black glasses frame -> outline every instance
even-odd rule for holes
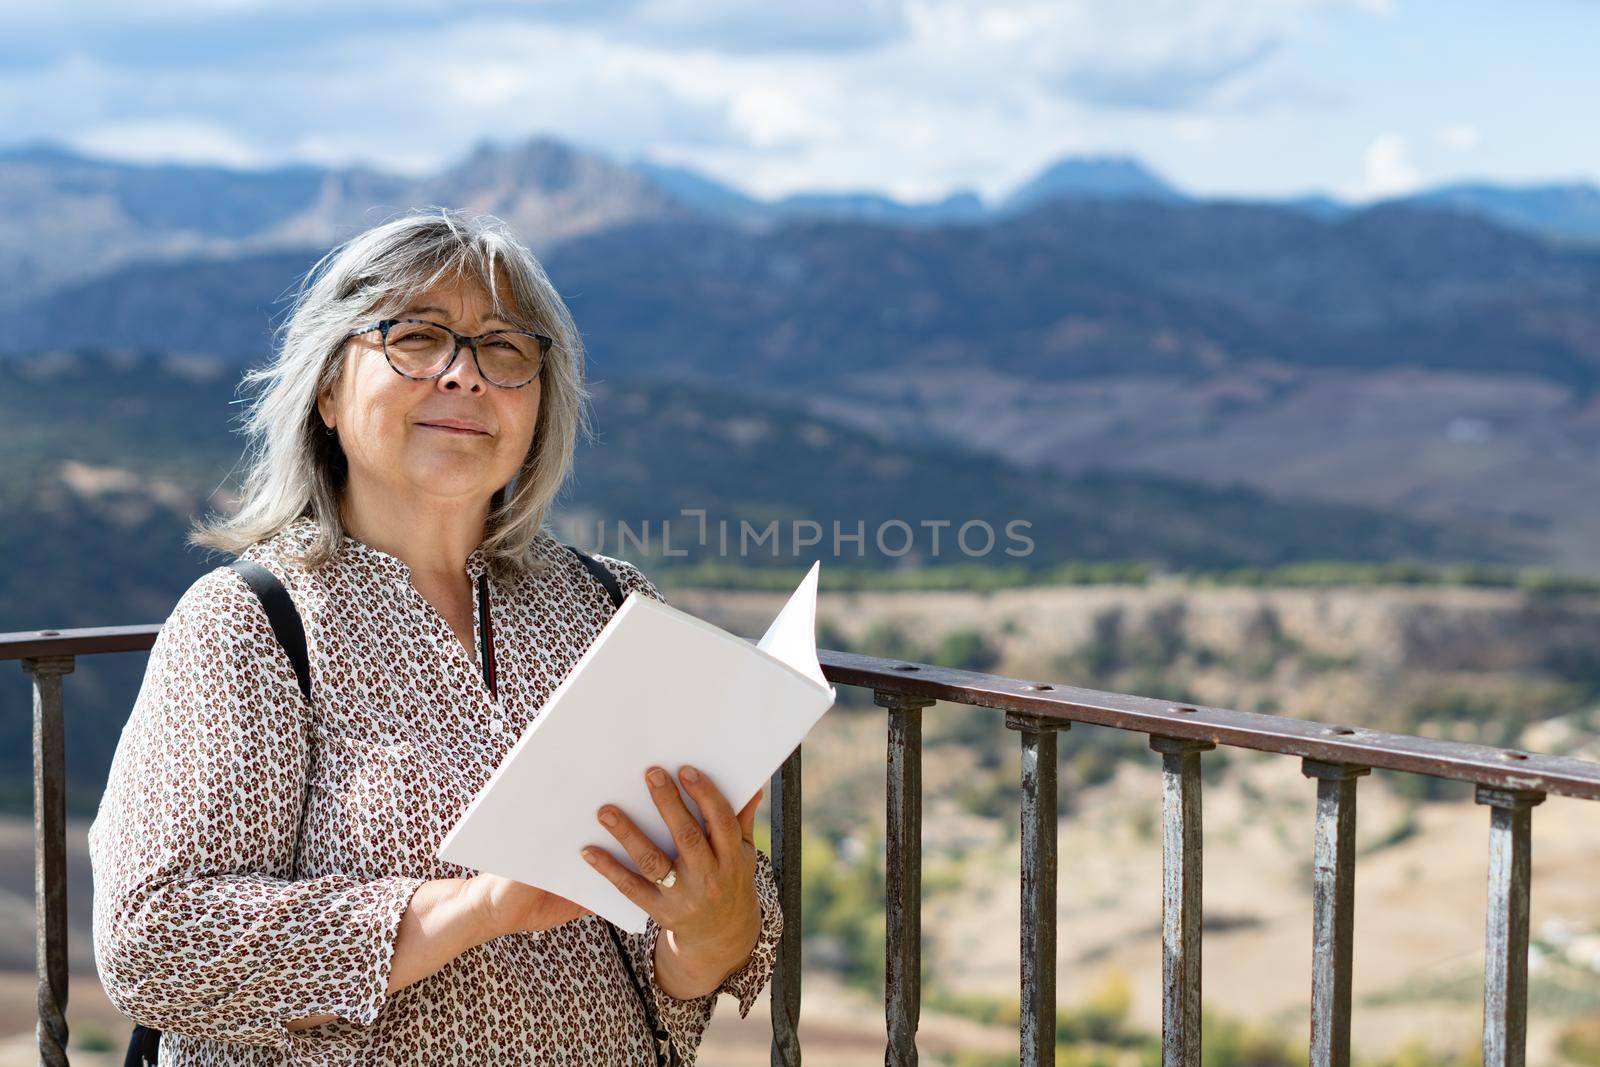
[[[452,367],[464,344],[471,350],[474,364],[480,376],[491,385],[508,389],[523,388],[539,378],[546,357],[553,344],[553,339],[546,335],[521,329],[497,329],[473,336],[464,335],[437,321],[411,318],[390,318],[351,331],[344,337],[344,341],[376,330],[381,331],[383,355],[393,371],[410,380],[421,381],[437,380]],[[429,325],[445,330],[453,338],[454,344],[451,357],[439,371],[424,378],[408,374],[396,367],[387,350],[388,333],[394,326],[407,323]],[[491,379],[484,373],[478,354],[477,344],[486,338],[501,334],[516,334],[536,338],[540,347],[540,364],[533,377],[518,385],[504,385]]]

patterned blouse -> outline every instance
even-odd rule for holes
[[[302,518],[241,554],[272,569],[294,598],[307,632],[313,700],[309,707],[259,602],[235,570],[218,566],[189,587],[160,631],[89,836],[94,879],[93,935],[99,975],[111,1002],[131,1019],[162,1030],[161,1067],[308,1064],[513,1064],[652,1065],[652,1044],[639,999],[603,920],[589,914],[544,932],[503,935],[467,951],[429,977],[386,995],[398,925],[413,893],[425,881],[475,873],[436,858],[437,846],[614,610],[606,590],[571,553],[548,535],[536,542],[546,570],[490,581],[499,701],[492,700],[476,661],[436,609],[412,587],[405,562],[349,537],[328,566],[312,571],[283,559],[283,548],[309,544],[313,520]],[[654,982],[653,950],[661,927],[651,918],[643,935],[619,931],[662,1025],[690,1064],[721,991],[735,996],[742,1019],[770,976],[782,923],[769,856],[757,852],[756,887],[762,914],[760,938],[750,960],[704,997],[679,1001]],[[629,590],[662,599],[656,587],[631,563],[597,555]],[[339,1018],[301,1031],[284,1022],[325,1013]],[[488,563],[480,546],[465,563],[474,584]],[[607,834],[596,841],[622,855]]]

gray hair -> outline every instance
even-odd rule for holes
[[[464,278],[477,279],[492,300],[496,315],[520,327],[545,333],[554,340],[540,372],[542,396],[532,445],[512,482],[492,495],[483,549],[496,571],[544,569],[532,546],[545,530],[547,511],[569,475],[578,434],[590,435],[582,342],[571,315],[536,258],[499,218],[432,207],[394,218],[353,237],[329,251],[300,280],[291,313],[275,332],[275,359],[244,374],[241,386],[263,385],[243,416],[248,447],[241,502],[233,515],[199,520],[190,528],[188,543],[236,554],[305,516],[316,520],[317,534],[296,560],[311,569],[325,565],[339,550],[345,534],[338,507],[349,466],[336,436],[326,434],[316,407],[316,397],[339,381],[348,332],[377,318],[393,317],[438,283]],[[508,285],[505,295],[497,287],[501,271]]]

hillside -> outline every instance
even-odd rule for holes
[[[760,233],[690,219],[619,224],[568,240],[547,254],[546,265],[569,300],[597,364],[606,373],[712,377],[727,385],[823,388],[859,372],[989,372],[1045,383],[1099,377],[1174,377],[1192,381],[1252,368],[1377,370],[1398,365],[1543,380],[1587,394],[1600,377],[1600,256],[1560,249],[1471,218],[1414,207],[1383,207],[1331,221],[1265,206],[1088,201],[1049,204],[996,223],[913,228],[797,220]],[[266,354],[265,327],[295,278],[316,256],[305,252],[128,266],[41,298],[12,296],[7,350],[92,346],[214,352],[244,360]]]
[[[684,509],[704,509],[708,523],[818,522],[827,537],[817,551],[843,567],[984,562],[1041,569],[1069,560],[1139,560],[1170,567],[1268,565],[1309,559],[1386,560],[1405,557],[1514,561],[1525,557],[1514,540],[1488,530],[1413,522],[1364,509],[1268,499],[1248,490],[1202,488],[1169,479],[1105,474],[1053,475],[957,447],[892,440],[785,405],[706,386],[635,379],[594,383],[596,441],[580,447],[574,480],[562,500],[562,529],[593,544],[603,531],[615,542],[617,522],[656,530],[645,554],[661,552],[661,523],[672,519],[674,549],[688,548],[682,562],[726,554],[716,542],[693,543]],[[0,599],[0,625],[81,625],[121,611],[147,614],[186,585],[199,560],[178,566],[177,536],[188,517],[226,502],[242,447],[235,430],[237,367],[212,359],[90,353],[0,362],[0,447],[10,460],[0,478],[0,497],[13,521],[4,526],[3,581],[16,593]],[[879,545],[876,532],[897,519],[919,533],[904,554],[893,537]],[[742,559],[752,565],[796,560],[793,538],[786,535],[774,560],[771,545]],[[989,524],[993,548],[974,533],[958,547],[955,529],[970,520]],[[869,533],[860,548],[847,541],[834,553],[831,529],[853,533],[859,521]],[[953,524],[937,552],[922,522]]]

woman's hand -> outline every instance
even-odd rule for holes
[[[593,914],[590,910],[560,896],[509,878],[485,873],[478,873],[466,880],[466,893],[473,909],[479,916],[490,938],[513,933],[543,931],[584,915]]]
[[[632,871],[608,851],[597,846],[584,849],[584,858],[669,933],[678,954],[703,963],[712,972],[705,977],[713,986],[745,960],[756,945],[760,930],[760,910],[755,888],[756,852],[753,842],[753,822],[763,794],[760,790],[738,813],[710,779],[687,766],[681,770],[682,785],[706,819],[705,830],[687,806],[675,782],[659,767],[645,773],[649,790],[679,852],[675,860],[668,856],[624,813],[613,805],[603,806],[596,816],[625,850],[644,877]],[[677,878],[669,889],[654,883],[674,869]]]

